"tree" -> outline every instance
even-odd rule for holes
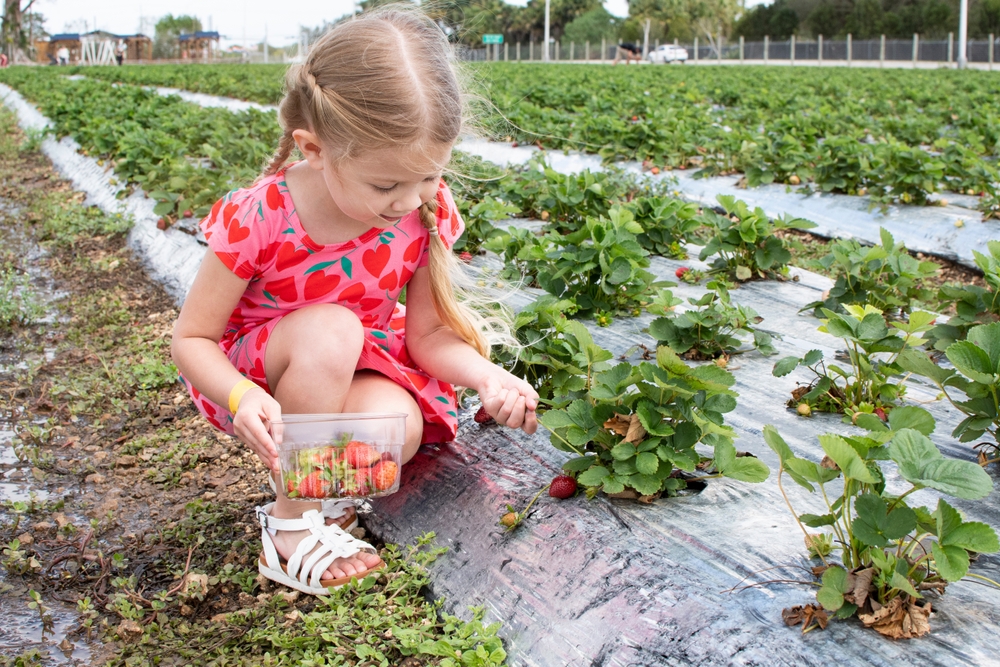
[[[986,36],[993,33],[994,37],[1000,35],[1000,0],[982,0],[979,4],[976,14],[977,18],[975,24],[977,36]]]
[[[593,44],[599,44],[603,38],[612,43],[616,41],[621,22],[621,20],[609,13],[604,7],[600,6],[585,13],[568,24],[565,28],[563,37],[565,41],[581,43],[589,42]]]
[[[25,51],[29,48],[29,27],[28,22],[30,16],[28,11],[36,0],[4,0],[4,11],[0,28],[0,37],[3,51],[13,62],[16,50]]]
[[[155,34],[153,48],[153,58],[177,58],[180,54],[178,38],[182,34],[189,34],[203,30],[199,18],[187,15],[182,15],[175,17],[171,14],[167,14],[158,21],[155,27]]]
[[[761,41],[766,36],[776,40],[786,40],[798,29],[799,19],[797,14],[788,4],[787,0],[777,0],[771,5],[757,5],[743,15],[736,23],[734,29],[734,34],[753,41]],[[812,22],[812,16],[817,16],[817,24],[823,26],[828,14],[835,9],[833,3],[822,3],[809,15]],[[827,29],[821,26],[820,31]]]

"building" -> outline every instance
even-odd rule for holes
[[[201,60],[208,60],[213,59],[217,56],[219,49],[219,42],[220,36],[217,31],[199,31],[194,33],[182,34],[179,37],[180,50],[182,59]]]

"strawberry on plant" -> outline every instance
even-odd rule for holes
[[[874,408],[874,412],[883,422],[887,421],[887,414],[884,408],[880,407]]]
[[[679,279],[683,279],[684,275],[690,271],[690,268],[682,266],[675,270],[675,276]]]
[[[470,263],[473,257],[471,253],[467,251],[464,251],[459,254],[459,259],[466,263]]]
[[[371,473],[372,483],[376,491],[384,491],[392,487],[396,482],[398,471],[398,467],[394,461],[381,461],[371,469]]]
[[[500,520],[500,524],[504,526],[509,530],[510,530],[517,526],[519,522],[519,518],[517,514],[513,512],[508,512],[502,516]]]
[[[344,461],[353,468],[367,468],[381,460],[381,454],[369,445],[359,441],[352,441],[347,444],[344,453]]]
[[[553,479],[549,487],[549,496],[560,499],[566,499],[574,495],[577,489],[577,482],[573,477],[566,475],[560,475]]]
[[[481,406],[477,412],[474,417],[474,421],[479,424],[486,424],[495,423],[495,421],[486,409],[485,406]]]

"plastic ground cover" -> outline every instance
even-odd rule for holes
[[[831,361],[839,341],[817,331],[818,320],[798,311],[830,284],[825,278],[795,269],[799,282],[752,282],[731,293],[734,301],[754,308],[765,318],[760,327],[782,337],[775,342],[779,357],[765,358],[755,351],[734,357],[730,364],[740,397],[726,421],[738,431],[737,449],[757,454],[773,471],[768,482],[752,485],[726,479],[712,480],[702,493],[644,504],[603,498],[556,501],[543,495],[523,525],[509,534],[496,523],[508,502],[519,509],[557,473],[567,455],[550,447],[544,428],[532,437],[495,426],[480,427],[464,411],[457,441],[425,448],[404,468],[401,492],[375,501],[366,525],[382,541],[405,543],[430,530],[449,551],[431,570],[431,594],[447,598],[446,611],[462,614],[468,605],[485,605],[489,620],[503,621],[502,633],[511,665],[802,665],[997,664],[996,638],[1000,623],[1000,591],[967,581],[952,584],[943,598],[933,600],[932,634],[920,640],[892,642],[850,621],[804,635],[781,624],[781,608],[813,601],[815,589],[803,584],[774,583],[737,592],[725,592],[745,582],[778,579],[810,581],[802,538],[774,482],[777,459],[763,443],[762,426],[774,423],[797,455],[820,459],[817,434],[852,430],[833,415],[800,418],[783,406],[792,388],[810,378],[800,369],[781,379],[770,376],[774,359],[819,347]],[[154,229],[153,234],[173,241],[132,246],[167,284],[183,285],[204,249],[192,236],[164,234]],[[122,203],[101,193],[111,175],[70,150],[72,146],[48,139],[43,148],[59,169],[104,208]],[[928,386],[911,379],[910,400],[923,402],[939,422],[933,438],[946,455],[972,460],[972,450],[947,436],[959,418]],[[618,354],[634,355],[636,344],[653,345],[654,340],[642,332],[652,316],[618,320],[609,328],[591,327],[597,343]],[[998,490],[981,502],[949,500],[968,517],[1000,528]],[[798,512],[820,510],[819,500],[790,483],[785,486]],[[1000,557],[986,554],[973,565],[972,572],[1000,580]],[[679,265],[704,266],[698,262],[654,258],[652,271],[668,280]],[[45,120],[1,88],[6,103],[19,112],[23,124]],[[933,506],[938,495],[928,490],[914,494],[913,501]],[[703,289],[682,284],[673,290],[679,296],[697,295]],[[538,293],[522,289],[512,305],[523,305]],[[889,491],[902,487],[889,467]]]

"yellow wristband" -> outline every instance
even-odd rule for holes
[[[249,379],[243,379],[234,386],[231,391],[228,399],[230,412],[234,414],[236,413],[242,397],[250,390],[258,387],[259,386]]]

